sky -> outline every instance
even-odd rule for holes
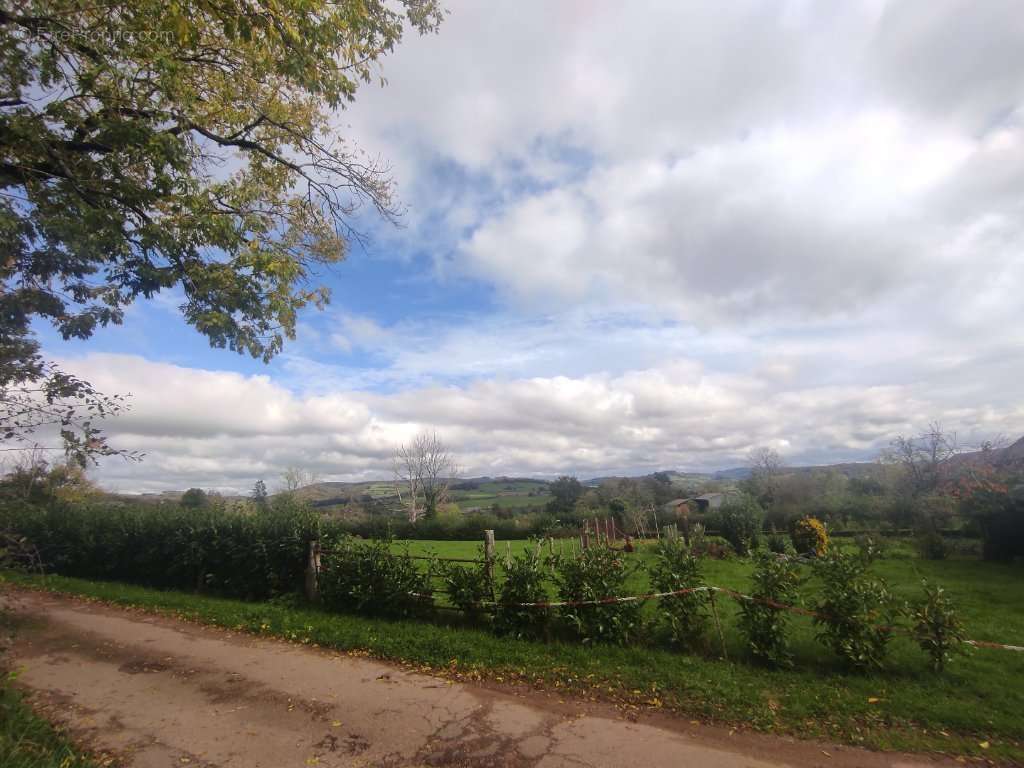
[[[792,465],[874,459],[892,438],[938,421],[967,441],[1024,435],[1024,215],[1024,17],[1017,1],[819,2],[452,1],[439,35],[410,35],[382,63],[388,86],[367,85],[335,120],[338,132],[390,163],[406,212],[398,229],[367,218],[359,222],[372,241],[322,277],[334,294],[328,310],[303,314],[295,341],[269,365],[214,348],[179,318],[173,293],[133,306],[123,327],[106,329],[87,342],[64,342],[44,331],[45,351],[106,392],[131,393],[131,411],[105,424],[113,445],[146,453],[139,464],[106,458],[93,473],[106,488],[131,492],[204,487],[244,493],[261,477],[273,489],[286,466],[302,466],[329,480],[387,477],[394,448],[423,430],[436,431],[455,453],[465,475],[641,474],[658,469],[705,470],[743,465],[753,447],[773,447]]]

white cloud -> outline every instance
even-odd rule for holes
[[[477,380],[462,386],[419,387],[391,394],[343,393],[328,395],[293,393],[261,377],[177,367],[129,356],[95,355],[73,361],[76,370],[101,387],[133,390],[132,410],[107,424],[113,443],[121,447],[146,451],[145,461],[135,465],[108,458],[99,469],[99,479],[110,487],[139,491],[201,486],[243,492],[258,478],[273,480],[289,465],[301,465],[337,480],[387,476],[392,449],[421,429],[435,429],[451,446],[468,473],[599,474],[609,471],[648,471],[659,468],[719,468],[741,463],[752,447],[766,444],[785,445],[792,461],[864,457],[885,444],[896,433],[912,430],[932,418],[945,418],[967,435],[1024,432],[1024,408],[1020,403],[978,402],[969,407],[907,386],[808,385],[751,370],[732,374],[715,373],[694,359],[678,358],[654,367],[620,374]]]
[[[112,425],[115,441],[149,453],[141,466],[104,463],[103,479],[133,489],[200,485],[242,489],[294,462],[345,479],[383,475],[393,446],[423,426],[437,428],[472,473],[543,473],[717,467],[737,463],[752,445],[780,445],[793,462],[869,455],[893,435],[939,417],[967,435],[1024,432],[1021,296],[1024,276],[1024,15],[1015,1],[819,2],[556,3],[529,0],[517,3],[456,2],[439,35],[407,39],[386,61],[387,89],[366,88],[344,117],[344,134],[392,161],[410,214],[405,229],[387,234],[377,247],[407,268],[426,254],[437,268],[403,287],[442,292],[468,277],[498,308],[454,305],[431,316],[413,307],[405,317],[337,313],[308,321],[312,330],[267,377],[177,367],[124,356],[91,356],[71,366],[106,391],[134,391],[135,409]]]

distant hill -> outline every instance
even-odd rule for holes
[[[548,491],[550,481],[536,478],[508,476],[481,476],[454,480],[451,489],[451,497],[464,511],[490,509],[494,507],[529,508],[543,506],[550,497]],[[317,482],[299,489],[296,494],[322,510],[336,512],[358,505],[370,508],[374,511],[397,510],[397,496],[392,479],[354,482],[330,481]],[[986,465],[1002,470],[1024,470],[1024,436],[1010,445],[985,451],[975,451],[958,454],[949,460],[953,466]],[[681,488],[693,488],[710,481],[735,482],[751,477],[751,467],[734,467],[708,473],[666,470],[674,486]],[[865,479],[876,476],[882,471],[882,465],[872,461],[787,467],[783,471],[787,473],[834,471],[852,478]],[[133,494],[107,494],[112,500],[158,503],[177,502],[184,491],[166,491],[161,493]],[[593,488],[607,481],[631,477],[638,479],[652,476],[654,472],[639,476],[613,475],[580,480],[583,485]],[[244,499],[246,496],[225,496],[226,499]]]
[[[1024,436],[1015,442],[1005,447],[961,453],[951,458],[950,463],[955,466],[989,466],[1002,470],[1011,470],[1024,469]]]

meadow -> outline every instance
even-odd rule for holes
[[[639,646],[585,645],[557,640],[545,643],[498,636],[449,616],[434,622],[377,618],[328,612],[286,600],[257,603],[101,581],[10,573],[5,576],[16,584],[165,613],[191,620],[402,662],[455,679],[486,680],[611,701],[624,708],[668,710],[704,721],[872,747],[983,757],[1000,763],[1024,761],[1024,653],[977,649],[936,675],[915,646],[904,638],[894,638],[886,670],[871,675],[846,672],[815,642],[809,620],[795,616],[789,626],[798,661],[793,669],[768,669],[749,663],[731,617],[730,601],[721,601],[728,661],[713,646],[704,654],[679,653],[657,644]],[[941,581],[955,597],[973,638],[1021,642],[1024,637],[1024,595],[1020,589],[1024,566],[954,560],[936,564],[901,556],[880,561],[877,568],[900,594],[911,594],[920,575]],[[708,582],[744,589],[750,566],[738,560],[707,562]],[[452,556],[474,553],[461,542],[441,543]]]
[[[309,538],[323,536],[330,526],[304,511],[241,516],[215,510],[183,511],[178,515],[149,508],[96,511],[77,507],[45,509],[10,510],[10,524],[40,546],[53,574],[43,578],[10,573],[5,576],[16,583],[166,612],[198,620],[428,667],[441,675],[517,682],[614,701],[622,706],[671,709],[686,717],[857,744],[1024,760],[1024,653],[980,648],[954,660],[943,673],[933,672],[924,653],[908,637],[894,637],[882,672],[853,674],[818,641],[810,617],[789,615],[786,630],[794,658],[792,669],[768,669],[752,663],[737,624],[738,605],[733,598],[719,594],[716,600],[723,635],[706,621],[704,644],[691,653],[671,647],[654,600],[643,605],[643,629],[635,644],[624,646],[579,641],[562,627],[543,642],[496,635],[482,618],[478,624],[445,610],[427,620],[329,611],[305,604],[299,595]],[[946,587],[973,639],[1024,645],[1024,564],[999,564],[961,556],[939,561],[921,559],[907,541],[889,541],[873,568],[901,599],[916,599],[922,577]],[[735,556],[724,559],[701,558],[702,579],[708,584],[748,593],[753,567],[749,559]],[[421,556],[473,559],[481,555],[482,541],[392,541],[391,550]],[[631,573],[620,595],[650,592],[651,544],[645,543],[633,554],[623,554]],[[496,576],[503,579],[503,559],[537,545],[534,541],[497,541]],[[797,601],[810,606],[819,587],[811,566],[800,566],[805,577]],[[426,570],[430,560],[416,559],[416,568]],[[569,539],[554,546],[569,554]],[[548,595],[557,594],[553,579],[548,579]],[[834,546],[853,547],[845,539]]]

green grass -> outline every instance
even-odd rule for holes
[[[10,575],[16,583],[177,615],[187,619],[406,662],[457,678],[515,681],[607,699],[625,706],[665,708],[705,720],[874,747],[983,756],[993,760],[1024,761],[1024,654],[983,649],[955,662],[942,676],[931,673],[921,652],[905,638],[894,639],[888,671],[871,677],[846,674],[815,641],[809,620],[795,617],[791,624],[797,667],[792,670],[767,670],[742,662],[742,645],[732,619],[734,608],[727,599],[721,602],[729,662],[706,656],[679,654],[655,645],[651,647],[589,647],[560,641],[547,644],[503,639],[481,630],[461,626],[338,615],[278,602],[256,604],[124,585],[51,576],[47,579]],[[943,583],[959,603],[972,637],[1020,644],[1024,637],[1024,568],[961,560],[934,563],[898,557],[880,562],[877,569],[900,591],[909,594],[922,574]],[[750,565],[740,560],[707,562],[708,583],[745,589]],[[474,556],[475,542],[416,542],[416,547],[443,549],[448,556]]]
[[[9,684],[0,682],[0,764],[5,768],[99,768],[100,763],[94,761],[80,751],[62,734],[42,718],[36,715],[23,699],[22,695]]]

